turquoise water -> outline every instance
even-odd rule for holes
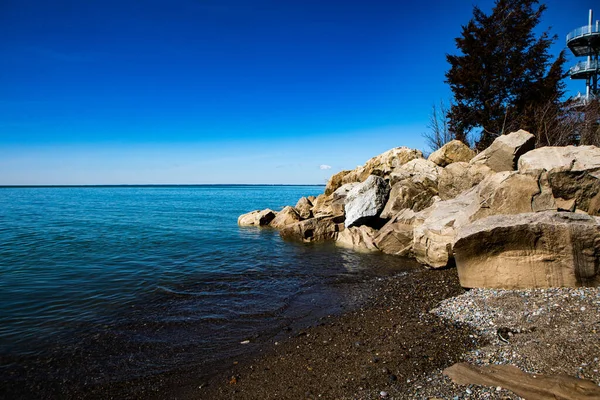
[[[330,246],[312,246],[283,242],[274,230],[237,227],[237,218],[241,213],[268,207],[276,210],[295,203],[299,197],[320,194],[324,188],[319,186],[152,186],[148,187],[88,187],[0,188],[0,378],[14,388],[27,384],[34,394],[55,393],[44,387],[60,381],[62,389],[124,380],[169,372],[182,366],[210,369],[214,362],[249,351],[254,343],[267,340],[298,319],[334,310],[348,293],[341,287],[357,278],[363,270],[381,266],[385,258],[362,256]],[[251,346],[240,346],[240,341],[251,339]],[[39,393],[34,390],[31,382],[37,382]]]

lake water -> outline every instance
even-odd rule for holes
[[[283,242],[274,230],[237,227],[237,218],[241,213],[268,207],[276,210],[295,203],[300,196],[317,195],[324,190],[319,186],[149,186],[145,187],[84,187],[0,188],[0,376],[6,395],[21,397],[52,397],[86,392],[86,388],[165,374],[182,369],[210,372],[223,360],[240,356],[272,338],[299,321],[308,321],[339,310],[351,300],[353,285],[370,272],[387,269],[397,261],[388,257],[362,255],[327,245],[314,246]]]

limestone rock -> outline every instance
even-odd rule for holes
[[[452,140],[444,145],[440,148],[432,153],[428,158],[428,160],[442,167],[443,167],[456,162],[469,162],[477,154],[465,144],[458,140]]]
[[[379,176],[387,179],[394,170],[414,159],[423,158],[422,152],[418,150],[405,147],[397,147],[389,150],[379,155],[368,160],[365,165],[357,168],[344,176],[342,180],[343,184],[355,182],[363,182],[371,175]]]
[[[484,180],[477,186],[478,200],[478,210],[470,217],[472,221],[492,215],[501,214],[514,214],[550,210],[556,210],[556,204],[550,194],[550,188],[540,178],[533,175],[526,175],[515,172],[507,171],[503,171],[490,176]]]
[[[414,159],[394,170],[390,175],[390,185],[393,185],[398,182],[409,179],[417,183],[424,183],[430,186],[437,186],[439,175],[442,169],[432,162],[424,159]]]
[[[488,166],[481,164],[471,164],[464,162],[456,162],[447,166],[440,171],[438,182],[438,189],[439,195],[442,200],[448,200],[456,197],[462,193],[477,185],[487,177],[495,173]]]
[[[281,229],[289,225],[299,222],[301,218],[299,214],[295,208],[290,206],[285,206],[281,211],[277,213],[276,217],[270,222],[270,226],[277,229]]]
[[[312,213],[314,217],[332,216],[334,215],[332,207],[332,202],[333,196],[331,195],[319,194],[321,195],[317,196],[313,202]]]
[[[371,175],[363,182],[352,188],[348,193],[345,200],[344,207],[346,214],[346,227],[362,225],[372,223],[378,219],[387,201],[389,193],[389,186],[385,180],[375,175]]]
[[[307,219],[312,217],[312,211],[313,205],[311,201],[306,197],[301,197],[298,201],[295,207],[296,210],[299,215],[302,219]]]
[[[435,198],[438,194],[437,186],[430,181],[422,182],[415,182],[409,179],[406,179],[395,184],[391,189],[389,198],[381,214],[382,218],[387,219],[391,218],[398,212],[404,209],[408,208],[418,212],[428,207],[433,204]]]
[[[527,131],[521,130],[505,135],[501,135],[486,149],[473,158],[469,163],[476,164],[482,164],[489,167],[496,172],[516,170],[518,161],[521,156],[529,151],[534,149],[535,145],[535,137]]]
[[[519,172],[523,174],[540,174],[545,175],[553,196],[561,209],[580,209],[592,215],[598,215],[600,208],[600,148],[593,146],[567,146],[565,147],[545,147],[534,150],[524,155],[519,161]]]
[[[482,219],[459,228],[456,242],[453,247],[461,285],[465,287],[514,288],[599,286],[600,282],[599,270],[600,242],[600,225],[597,219],[588,215],[565,212],[548,211],[513,215],[497,215]]]
[[[336,239],[339,232],[344,231],[343,217],[316,217],[310,219],[304,220],[288,226],[280,230],[280,235],[283,239],[288,240],[307,242],[321,242]]]
[[[344,207],[345,200],[349,191],[360,183],[355,182],[353,183],[349,183],[345,184],[340,187],[333,193],[332,198],[331,207],[334,215],[344,215],[345,212]]]
[[[326,186],[325,191],[325,195],[329,195],[333,193],[340,187],[343,185],[343,178],[351,172],[350,170],[344,170],[342,171],[337,173],[332,176],[329,180]]]
[[[276,212],[269,209],[263,210],[258,210],[247,213],[239,216],[238,221],[238,226],[266,226],[270,224],[272,220],[276,217]]]
[[[470,218],[479,208],[477,188],[474,188],[453,199],[434,203],[432,206],[416,214],[415,218],[413,236],[413,253],[417,261],[432,268],[441,268],[447,266],[453,255],[452,246],[456,237],[456,232],[459,227],[470,223]]]
[[[377,232],[376,230],[370,227],[363,225],[364,226],[353,227],[346,229],[339,233],[336,241],[336,245],[343,247],[352,249],[359,252],[375,252],[379,251],[372,241]]]
[[[409,209],[405,209],[398,213],[380,229],[375,237],[374,242],[375,246],[381,251],[385,253],[400,256],[410,256],[413,245],[413,233],[415,217],[415,212]]]

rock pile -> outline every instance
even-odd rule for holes
[[[442,268],[456,264],[462,286],[470,287],[516,288],[564,286],[600,286],[600,218],[595,216],[600,213],[600,149],[593,146],[549,147],[534,149],[535,139],[529,132],[522,130],[497,138],[490,147],[477,155],[459,140],[448,143],[425,159],[420,151],[403,147],[392,149],[367,161],[364,165],[350,171],[342,171],[331,177],[323,193],[315,198],[301,198],[294,208],[289,206],[277,213],[271,210],[255,211],[239,217],[238,224],[242,226],[270,226],[279,230],[284,239],[307,242],[334,241],[339,245],[361,251],[377,251],[400,256],[412,256],[428,268]]]

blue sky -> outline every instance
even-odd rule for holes
[[[489,12],[494,1],[445,1],[411,2],[400,1],[248,0],[102,0],[0,0],[0,185],[33,184],[286,183],[323,183],[333,172],[353,168],[389,148],[403,145],[425,149],[423,138],[432,104],[451,97],[443,78],[447,68],[445,53],[455,53],[454,39],[471,16],[474,3]],[[546,1],[548,8],[540,28],[550,27],[560,37],[552,50],[556,55],[563,47],[568,31],[587,24],[588,11],[595,1],[577,0],[569,1]],[[567,82],[570,95],[585,89],[582,82]],[[600,18],[600,7],[595,7],[595,19]]]

